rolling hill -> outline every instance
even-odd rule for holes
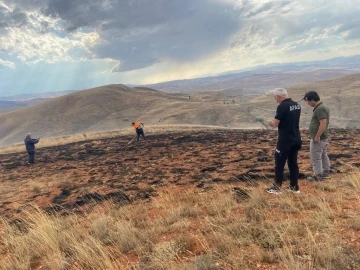
[[[123,85],[108,85],[78,92],[55,98],[46,102],[0,115],[0,145],[4,146],[15,143],[21,143],[26,132],[31,132],[34,136],[57,137],[89,132],[118,130],[131,127],[131,121],[141,121],[147,126],[152,125],[163,126],[167,128],[173,125],[210,125],[234,128],[264,128],[259,119],[265,120],[273,117],[277,106],[271,94],[252,96],[233,95],[226,91],[210,91],[190,95],[166,93],[148,88],[142,87],[129,88]],[[304,102],[300,101],[306,91],[313,90],[318,91],[323,101],[329,105],[331,110],[331,127],[342,128],[360,128],[360,122],[357,107],[360,101],[360,73],[331,80],[294,85],[288,88],[290,96],[295,100],[299,101],[303,108],[301,120],[301,126],[306,128],[309,123],[312,109]]]
[[[0,145],[8,145],[14,143],[21,142],[27,132],[31,132],[34,137],[43,136],[50,137],[64,136],[76,133],[111,130],[116,130],[130,127],[133,121],[140,120],[146,124],[170,125],[175,124],[189,124],[216,125],[217,123],[228,124],[241,127],[241,123],[251,123],[251,116],[246,117],[246,110],[238,105],[234,99],[229,105],[221,95],[206,95],[206,94],[190,96],[182,94],[170,94],[147,88],[130,88],[123,85],[109,85],[78,92],[55,98],[46,102],[0,115],[0,123],[1,127],[0,136]]]

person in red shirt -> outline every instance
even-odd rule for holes
[[[146,137],[145,137],[143,129],[144,125],[143,123],[139,122],[132,122],[132,126],[135,128],[137,136],[137,141],[138,143],[139,139],[141,135],[143,137],[145,141],[147,141]]]

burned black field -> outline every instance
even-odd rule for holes
[[[50,147],[37,149],[35,165],[27,166],[27,152],[0,155],[1,164],[0,171],[1,182],[0,213],[7,218],[11,218],[29,204],[35,204],[46,211],[66,213],[70,211],[81,212],[105,200],[112,200],[120,204],[126,204],[142,200],[151,200],[161,187],[193,185],[203,192],[217,184],[234,185],[239,182],[254,186],[259,181],[271,181],[273,177],[274,160],[273,155],[276,144],[277,134],[276,130],[227,130],[219,129],[215,130],[171,132],[167,134],[149,134],[148,142],[142,141],[128,145],[129,136],[121,136],[93,141],[85,141]],[[343,173],[360,166],[358,155],[360,147],[360,133],[356,130],[340,130],[331,130],[332,139],[329,150],[333,173]],[[309,145],[306,131],[302,133],[303,147],[299,154],[300,181],[305,181],[306,176],[312,174],[308,151]]]

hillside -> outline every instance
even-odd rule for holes
[[[208,95],[199,95],[191,97],[181,94],[170,94],[143,87],[131,88],[121,85],[110,85],[77,92],[56,98],[31,107],[0,115],[0,145],[7,145],[13,143],[21,142],[27,132],[32,133],[34,137],[43,136],[49,137],[62,136],[78,133],[94,131],[115,130],[131,127],[131,122],[140,120],[146,124],[159,124],[163,125],[184,124],[215,125],[220,122],[222,125],[231,124],[240,128],[242,123],[250,123],[252,118],[243,108],[238,106],[234,99],[230,105],[226,104],[223,97]]]
[[[264,190],[272,183],[274,163],[273,153],[276,142],[276,131],[252,130],[232,130],[215,129],[207,130],[149,134],[149,143],[141,142],[139,146],[128,145],[129,136],[120,136],[92,141],[88,140],[38,149],[35,166],[26,166],[27,155],[23,152],[1,155],[0,178],[0,249],[1,269],[171,269],[264,269],[356,269],[360,262],[359,192],[360,180],[349,174],[359,166],[360,136],[358,132],[345,130],[332,130],[332,141],[330,151],[332,170],[331,178],[322,182],[310,182],[304,179],[311,171],[308,149],[307,133],[303,131],[304,145],[299,157],[301,194],[268,195]]]
[[[2,128],[0,132],[1,144],[7,144],[17,142],[22,140],[25,133],[30,132],[35,136],[62,136],[80,132],[100,130],[104,129],[109,130],[119,129],[130,126],[131,122],[146,114],[150,108],[156,108],[162,103],[180,102],[183,98],[178,95],[171,95],[148,89],[132,89],[122,85],[110,85],[102,87],[81,91],[55,98],[51,100],[31,107],[0,115],[0,123]]]

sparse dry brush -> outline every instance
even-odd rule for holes
[[[261,267],[275,269],[359,269],[360,261],[360,247],[358,243],[360,234],[360,192],[360,172],[354,172],[323,183],[312,183],[311,188],[300,194],[285,194],[274,196],[264,193],[265,183],[261,183],[256,187],[244,187],[249,194],[249,198],[240,200],[228,185],[219,185],[210,190],[202,192],[194,188],[167,188],[159,191],[159,195],[148,202],[143,202],[121,207],[111,203],[103,203],[84,215],[71,214],[66,216],[48,215],[38,208],[34,207],[27,208],[15,223],[3,219],[1,223],[1,269],[80,269],[255,269]]]

